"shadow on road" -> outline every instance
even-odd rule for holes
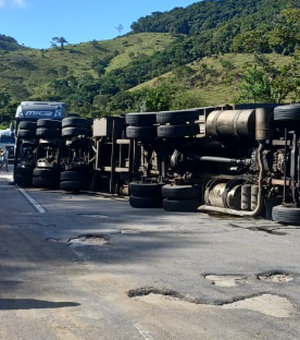
[[[37,309],[52,309],[56,308],[73,307],[81,305],[79,303],[67,302],[53,302],[40,300],[30,299],[0,299],[0,310],[16,310]]]

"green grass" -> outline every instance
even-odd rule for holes
[[[179,77],[176,74],[176,70],[174,70],[135,87],[129,91],[133,91],[141,89],[145,87],[149,87],[158,86],[160,78],[175,83],[179,86],[184,86],[189,93],[193,95],[201,98],[205,105],[212,105],[231,104],[236,102],[239,91],[239,85],[241,81],[242,75],[248,67],[254,64],[254,56],[251,54],[228,54],[220,56],[215,56],[208,58],[204,58],[198,63],[195,62],[187,65],[194,73],[185,77]],[[271,61],[276,65],[281,66],[288,63],[293,58],[275,54],[269,54],[265,56]]]
[[[67,45],[62,49],[56,48],[42,49],[20,48],[19,50],[10,52],[6,51],[0,52],[0,91],[9,93],[12,98],[17,101],[21,100],[30,99],[30,97],[26,96],[26,91],[32,93],[32,97],[40,97],[49,92],[48,84],[53,80],[60,77],[73,76],[76,78],[82,78],[87,73],[93,75],[96,79],[97,75],[91,65],[94,60],[100,60],[115,55],[108,66],[106,71],[108,72],[116,68],[121,68],[126,66],[130,62],[132,58],[141,54],[151,55],[157,51],[161,51],[169,45],[174,38],[170,34],[150,33],[142,33],[140,34],[118,37],[111,40],[97,41],[93,41],[84,43]]]
[[[109,71],[117,68],[121,68],[127,65],[131,61],[133,57],[143,54],[147,55],[151,55],[156,52],[164,50],[174,39],[170,34],[154,33],[140,33],[142,34],[128,36],[124,38],[118,38],[118,45],[120,42],[123,46],[118,46],[119,55],[114,58],[107,69]]]

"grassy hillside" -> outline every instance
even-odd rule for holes
[[[116,38],[114,40],[102,42],[104,47],[107,43],[107,47],[111,46],[112,42],[116,44],[114,48],[118,48],[117,49],[119,53],[110,63],[107,68],[107,72],[117,68],[121,68],[129,64],[133,57],[137,56],[141,54],[147,55],[151,55],[155,52],[162,51],[167,48],[170,44],[175,39],[173,35],[161,33],[142,33],[144,34],[127,35],[129,36]]]
[[[166,48],[174,38],[170,34],[150,33],[144,33],[142,34],[125,36],[105,41],[96,41],[74,45],[67,45],[62,50],[58,48],[42,49],[43,50],[31,49],[21,49],[14,51],[0,51],[0,92],[5,91],[15,100],[29,99],[44,96],[49,89],[48,85],[54,79],[71,76],[78,78],[83,77],[87,72],[96,78],[98,73],[92,68],[92,63],[108,57],[112,58],[106,68],[107,72],[117,68],[123,68],[130,62],[133,57],[142,53],[146,55],[151,55],[155,52],[160,51]]]
[[[193,62],[157,77],[149,81],[132,88],[130,91],[138,91],[148,87],[153,87],[157,86],[162,82],[172,83],[185,88],[188,94],[197,98],[201,101],[202,105],[209,105],[230,104],[236,102],[239,92],[239,86],[247,68],[255,64],[254,58],[253,54],[230,53],[222,55],[206,57],[196,62]],[[292,61],[292,57],[280,55],[274,53],[266,55],[269,60],[279,67]]]
[[[41,50],[26,48],[13,51],[1,51],[0,66],[0,93],[8,94],[14,103],[11,114],[12,116],[16,105],[22,100],[52,100],[56,99],[54,90],[51,84],[58,79],[73,79],[74,83],[88,75],[97,82],[100,76],[92,65],[102,60],[109,59],[105,68],[105,74],[124,69],[138,57],[151,56],[158,52],[163,52],[177,38],[173,35],[166,33],[140,33],[116,38],[112,40],[91,42],[65,46],[62,50],[58,48],[53,48]],[[238,87],[247,67],[254,63],[253,54],[223,54],[200,59],[182,66],[174,66],[172,70],[150,80],[128,89],[130,93],[147,88],[155,88],[164,80],[171,84],[175,84],[189,96],[197,99],[194,104],[209,105],[231,103],[235,102],[239,91]],[[286,64],[292,57],[275,54],[268,54],[269,59],[278,65]]]

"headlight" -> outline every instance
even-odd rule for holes
[[[61,109],[56,109],[54,114],[54,118],[61,118],[62,114],[62,113]]]

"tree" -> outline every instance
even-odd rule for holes
[[[140,90],[134,91],[135,100],[137,107],[136,109],[139,111],[147,111],[149,112],[170,110],[173,100],[177,93],[179,89],[177,85],[173,85],[163,80],[155,87],[146,87]]]
[[[300,46],[300,9],[288,7],[287,9],[282,11],[280,15],[277,23],[270,35],[270,43],[273,47],[276,52],[280,53],[289,54],[294,52],[296,48]]]
[[[51,42],[49,43],[51,43],[51,47],[57,47],[58,44],[60,46],[60,50],[63,50],[64,49],[64,45],[69,43],[67,41],[64,37],[53,37]]]
[[[53,88],[54,92],[54,94],[60,98],[63,98],[67,96],[71,93],[72,93],[72,88],[69,86],[67,78],[55,78],[51,83],[51,87]]]
[[[0,119],[1,123],[3,123],[7,124],[11,121],[13,120],[13,113],[14,113],[11,108],[10,105],[11,98],[10,95],[4,92],[0,92]]]
[[[267,53],[271,52],[271,48],[270,48],[268,36],[266,32],[256,29],[258,30],[253,30],[245,32],[241,34],[238,34],[233,40],[233,42],[230,48],[231,52],[246,53]]]
[[[271,95],[271,85],[268,76],[261,70],[257,69],[257,67],[248,68],[240,87],[241,93],[240,91],[239,101],[244,102],[262,102],[264,103],[273,102]]]
[[[117,25],[119,26],[115,26],[115,27],[117,30],[119,34],[120,36],[122,32],[122,31],[124,28],[125,27],[121,24]]]
[[[282,66],[277,67],[272,63],[266,57],[257,55],[256,60],[257,64],[249,68],[248,68],[240,87],[240,95],[238,100],[241,102],[261,102],[282,103],[288,96],[293,98],[295,100],[299,100],[300,72],[299,59],[296,55],[291,62]]]

